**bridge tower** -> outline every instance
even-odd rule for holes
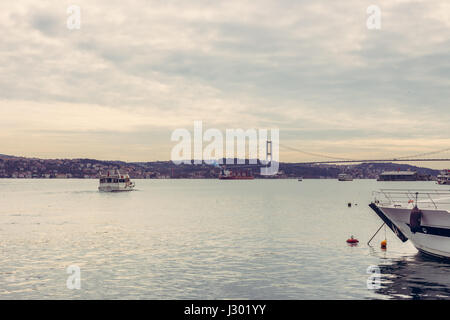
[[[266,143],[266,160],[269,164],[272,160],[272,142],[271,140],[267,140]]]

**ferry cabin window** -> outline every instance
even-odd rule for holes
[[[102,183],[125,183],[126,181],[126,179],[119,179],[105,178],[101,178],[100,181]]]

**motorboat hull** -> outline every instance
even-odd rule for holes
[[[412,208],[408,207],[382,206],[373,202],[370,206],[377,214],[391,229],[402,241],[411,240],[412,244],[421,252],[436,257],[450,259],[450,213],[445,210],[433,210],[429,209],[422,210],[421,229],[414,233],[410,229],[410,217]]]

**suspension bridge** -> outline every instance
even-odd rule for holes
[[[280,149],[288,150],[303,154],[312,157],[326,159],[317,161],[297,162],[292,163],[291,165],[309,165],[332,164],[341,164],[364,163],[380,163],[401,162],[405,163],[414,162],[450,162],[450,148],[448,148],[405,156],[380,159],[354,159],[344,158],[328,154],[314,153],[283,144],[279,144]],[[271,163],[273,154],[272,147],[272,141],[268,140],[266,143],[266,164],[252,164],[244,163],[240,164],[234,163],[227,163],[227,165],[231,165],[234,167],[244,168],[259,167],[264,167]],[[424,158],[428,156],[435,156],[437,155],[442,155],[439,157]],[[449,156],[441,156],[448,151]],[[222,159],[224,164],[226,159]]]
[[[450,156],[425,158],[423,157],[441,155],[447,152],[450,152],[450,148],[448,148],[422,153],[405,156],[395,157],[383,159],[349,159],[331,155],[327,154],[314,153],[305,151],[291,146],[280,144],[280,148],[300,153],[318,158],[327,159],[327,160],[314,161],[304,162],[298,162],[297,164],[307,165],[320,164],[334,164],[357,163],[373,163],[396,162],[450,162]]]

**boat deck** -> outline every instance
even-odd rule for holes
[[[437,210],[445,210],[450,212],[450,190],[440,189],[435,190],[429,189],[382,189],[375,192],[374,191],[375,201],[379,206],[397,208],[413,208],[416,204],[420,209]]]

